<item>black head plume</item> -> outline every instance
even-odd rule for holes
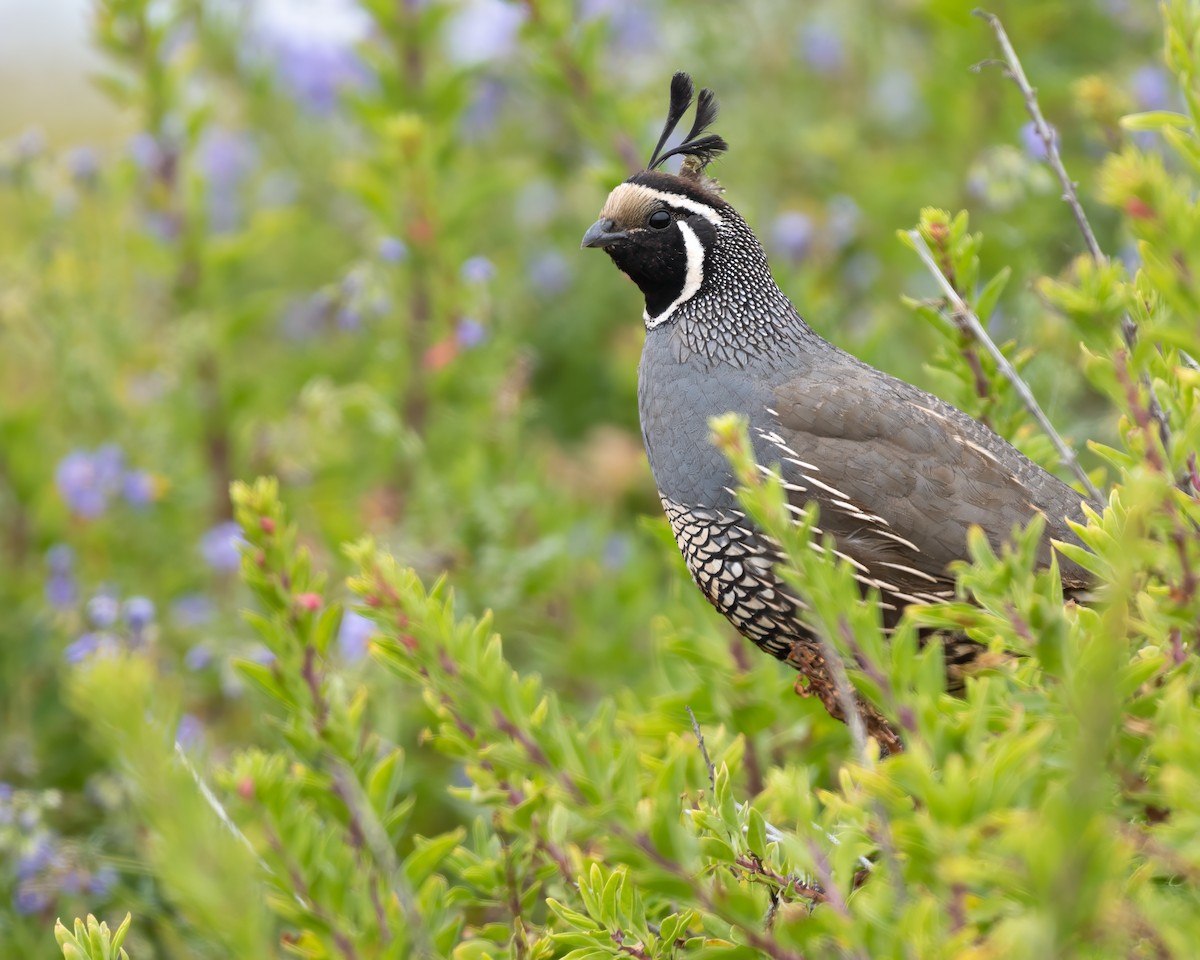
[[[670,157],[681,154],[691,160],[686,164],[687,170],[698,173],[728,147],[726,141],[717,134],[701,135],[715,120],[718,110],[718,103],[711,89],[705,88],[700,91],[693,125],[683,143],[663,153],[659,152],[692,102],[693,84],[689,75],[683,72],[676,72],[672,78],[670,92],[670,105],[663,131],[647,166],[648,171],[654,169]]]

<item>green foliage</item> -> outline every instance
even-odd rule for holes
[[[59,920],[55,926],[55,936],[63,952],[64,960],[128,960],[128,955],[121,946],[130,926],[132,918],[129,913],[114,934],[105,922],[97,921],[95,917],[89,914],[86,922],[76,918],[73,935]]]
[[[204,957],[1190,957],[1197,939],[1200,815],[1196,656],[1198,343],[1200,7],[1186,0],[1122,11],[1025,3],[1001,10],[1110,260],[1086,256],[1052,174],[1021,137],[1022,99],[1000,71],[966,72],[993,53],[990,33],[958,3],[630,4],[593,17],[563,0],[524,5],[366,0],[342,91],[326,90],[300,47],[278,49],[249,4],[104,0],[90,21],[107,91],[133,141],[88,155],[15,137],[0,144],[0,729],[0,945],[5,955],[41,955],[55,915],[90,918],[55,930],[65,956]],[[645,467],[634,415],[640,304],[601,259],[572,258],[606,191],[644,158],[665,101],[666,62],[722,93],[720,131],[734,145],[718,174],[765,244],[780,282],[819,331],[879,366],[935,389],[1053,468],[1057,453],[894,229],[913,222],[958,296],[982,319],[1067,437],[1091,437],[1085,465],[1109,494],[1065,553],[1098,576],[1088,603],[1065,603],[1056,570],[1036,569],[1036,525],[1003,545],[973,539],[955,603],[915,610],[890,637],[807,522],[793,527],[773,481],[748,470],[736,421],[715,426],[741,476],[747,510],[777,538],[845,681],[899,730],[906,750],[885,757],[864,731],[839,724],[780,667],[731,634],[687,580]],[[921,627],[967,632],[995,655],[959,698],[944,694],[940,647],[918,641]],[[512,16],[508,49],[465,53],[461,17]],[[1163,21],[1168,74],[1155,66]]]

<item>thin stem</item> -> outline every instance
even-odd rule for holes
[[[924,238],[918,230],[910,230],[908,235],[918,255],[939,284],[958,322],[973,335],[992,357],[1003,375],[1009,380],[1027,408],[1033,415],[1056,448],[1062,463],[1070,469],[1090,496],[1098,501],[1103,498],[1080,465],[1071,447],[1064,441],[1038,403],[1029,387],[987,333],[978,317],[970,308],[951,284],[937,264]]]
[[[1098,263],[1107,263],[1107,258],[1099,245],[1076,191],[1076,185],[1066,171],[1053,130],[1046,121],[1038,103],[1035,88],[1030,84],[999,17],[977,8],[973,14],[987,22],[995,34],[1004,55],[1003,67],[1006,73],[1019,88],[1039,139],[1044,143],[1047,162],[1056,175],[1063,190],[1063,199],[1070,207],[1090,256]],[[1148,393],[1150,411],[1156,423],[1164,448],[1169,449],[1171,433],[1169,422],[1148,375],[1143,373],[1141,381]],[[1127,310],[1121,317],[1121,333],[1126,346],[1132,351],[1137,338],[1138,326]],[[1180,353],[1184,364],[1196,370],[1197,362],[1182,349]]]

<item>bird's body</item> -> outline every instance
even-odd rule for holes
[[[708,145],[701,162],[678,176],[648,169],[615,188],[583,245],[603,247],[645,293],[647,334],[639,368],[639,412],[648,459],[669,521],[692,576],[705,595],[744,635],[778,658],[796,660],[796,646],[814,643],[801,615],[803,604],[775,576],[776,551],[738,509],[731,468],[710,439],[710,418],[730,411],[746,416],[759,470],[778,470],[793,512],[802,516],[808,503],[817,503],[821,533],[830,535],[864,587],[877,589],[885,627],[893,627],[906,605],[950,599],[955,589],[948,565],[967,556],[967,531],[977,524],[996,546],[1040,513],[1047,520],[1041,560],[1050,563],[1050,539],[1075,540],[1066,520],[1082,520],[1082,496],[1032,462],[987,427],[932,395],[868,366],[815,334],[775,283],[754,232],[699,171],[724,142],[711,137],[696,141],[700,119],[687,140]],[[1086,586],[1087,573],[1069,560],[1059,559],[1065,585]],[[715,114],[715,101],[704,91],[699,111]],[[672,115],[681,99],[678,74],[672,88]]]

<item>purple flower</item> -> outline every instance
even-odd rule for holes
[[[44,871],[54,863],[57,855],[56,848],[51,834],[43,832],[18,858],[15,869],[15,874],[18,880],[28,880],[33,878]]]
[[[518,32],[527,15],[525,5],[497,0],[467,0],[446,23],[444,38],[448,59],[457,66],[472,66],[507,58],[515,49]]]
[[[205,739],[203,723],[194,715],[185,713],[181,717],[177,728],[175,740],[178,745],[183,748],[185,752],[192,752],[202,747]]]
[[[1045,142],[1039,134],[1033,121],[1029,121],[1021,127],[1020,134],[1021,143],[1028,155],[1037,161],[1046,161],[1049,155]],[[1052,140],[1057,144],[1058,136],[1055,128],[1050,127]]]
[[[659,42],[659,24],[654,10],[647,4],[632,0],[584,0],[580,5],[579,18],[585,22],[602,17],[607,18],[611,49],[615,53],[623,56],[655,49]]]
[[[337,642],[344,658],[350,662],[357,662],[366,655],[370,637],[377,631],[374,621],[351,610],[345,610],[339,628]]]
[[[280,318],[279,325],[282,336],[293,341],[301,341],[310,339],[319,333],[332,314],[334,300],[328,292],[322,291],[305,298],[292,301],[288,304]]]
[[[157,485],[152,474],[145,470],[132,469],[124,472],[122,487],[122,494],[127,503],[135,507],[143,507],[152,503],[157,499]]]
[[[127,148],[129,154],[135,165],[144,173],[152,173],[157,171],[163,162],[165,152],[155,136],[147,132],[140,132],[130,139]]]
[[[206,596],[196,593],[182,595],[173,602],[171,609],[171,615],[176,624],[186,628],[204,625],[212,620],[215,610],[213,602]]]
[[[496,271],[494,264],[487,258],[483,256],[474,256],[464,261],[460,269],[460,275],[463,281],[470,284],[478,285],[486,283],[495,277]]]
[[[184,658],[184,663],[190,670],[197,671],[205,668],[211,663],[213,655],[209,646],[205,643],[201,642],[189,648]]]
[[[104,486],[93,455],[89,451],[77,450],[64,457],[58,464],[55,475],[56,485],[60,494],[73,512],[84,518],[93,519],[104,513],[108,503],[108,492]]]
[[[1174,89],[1172,79],[1164,69],[1156,65],[1145,65],[1134,72],[1130,79],[1130,88],[1139,110],[1148,111],[1172,109]]]
[[[824,75],[836,74],[844,67],[846,59],[842,34],[833,24],[818,20],[805,26],[801,33],[799,44],[800,57],[814,72]]]
[[[46,562],[51,572],[45,584],[45,596],[48,603],[58,609],[65,609],[74,606],[78,593],[77,584],[73,573],[74,553],[68,545],[59,543],[47,550]]]
[[[236,228],[241,220],[240,190],[243,183],[255,164],[256,156],[253,146],[245,135],[217,127],[211,127],[206,131],[198,149],[199,166],[207,182],[208,216],[210,229],[216,233],[227,232]]]
[[[46,891],[36,884],[27,881],[19,884],[13,896],[13,906],[17,913],[27,915],[40,913],[48,909],[50,905],[50,899]]]
[[[209,529],[200,539],[199,549],[207,565],[217,572],[228,573],[237,571],[240,566],[240,546],[246,544],[240,526],[234,521],[225,521]]]
[[[347,303],[339,307],[335,316],[335,321],[339,329],[346,331],[356,331],[361,327],[362,319],[362,313],[355,304]]]
[[[457,324],[455,332],[455,339],[460,347],[469,349],[479,345],[487,339],[488,331],[480,322],[472,318],[464,317]]]
[[[404,242],[398,238],[390,236],[381,237],[377,244],[377,253],[380,259],[386,263],[393,264],[404,262],[408,255],[408,249]]]
[[[136,634],[150,626],[154,621],[156,612],[154,603],[148,598],[141,596],[134,596],[129,598],[124,602],[122,610],[124,619],[130,630]]]
[[[781,252],[786,258],[797,263],[805,259],[810,249],[813,238],[813,224],[811,219],[803,213],[796,211],[787,211],[777,216],[770,229],[773,247]]]
[[[536,255],[528,267],[528,277],[533,287],[544,296],[553,297],[561,294],[569,287],[571,280],[571,268],[567,260],[559,250],[546,250]]]
[[[327,0],[299,5],[279,0],[268,0],[256,5],[251,31],[251,51],[266,61],[289,96],[303,107],[316,114],[328,114],[336,106],[343,90],[362,85],[368,79],[368,71],[353,49],[354,45],[366,35],[371,21],[358,5],[347,0]]]
[[[272,665],[276,659],[275,654],[263,644],[259,643],[253,645],[245,654],[246,659],[259,664],[266,665]]]
[[[487,137],[494,128],[507,93],[506,85],[495,77],[485,77],[480,79],[474,88],[471,98],[461,119],[461,128],[466,139],[477,140]]]
[[[66,165],[72,179],[81,186],[90,186],[94,184],[98,176],[100,164],[99,156],[95,149],[89,146],[78,146],[68,151],[65,157]]]
[[[65,649],[64,656],[67,662],[73,664],[79,664],[95,656],[113,656],[119,648],[115,637],[111,634],[101,631],[85,633]]]
[[[58,543],[48,549],[45,558],[48,566],[53,573],[69,573],[73,569],[75,557],[73,549],[68,544]]]
[[[618,570],[624,568],[632,557],[633,551],[630,539],[627,535],[616,533],[607,537],[603,545],[601,560],[603,566],[609,570]]]
[[[106,864],[101,866],[91,874],[88,884],[88,891],[95,896],[102,898],[106,898],[116,884],[118,879],[117,871],[111,866]]]
[[[120,607],[119,602],[113,594],[105,592],[101,592],[92,597],[88,602],[86,608],[87,616],[93,627],[102,630],[112,627],[117,621]]]

